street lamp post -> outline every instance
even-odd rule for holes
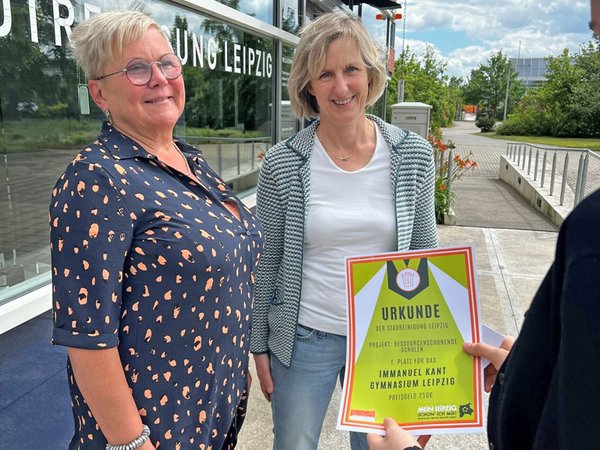
[[[506,90],[504,106],[503,121],[505,121],[507,116],[507,111],[509,92],[511,71],[509,66],[507,76]],[[518,55],[517,56],[516,69],[518,72],[518,67],[520,56],[521,41],[519,39]]]

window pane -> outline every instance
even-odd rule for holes
[[[68,30],[87,16],[101,11],[122,7],[122,1],[99,1],[57,0],[59,18],[54,17],[53,2],[36,2],[35,16],[31,19],[28,2],[11,2],[11,21],[2,15],[0,25],[0,116],[4,133],[0,135],[0,286],[0,303],[11,299],[29,281],[47,283],[50,268],[48,210],[52,187],[69,162],[85,144],[95,140],[104,117],[89,96],[85,78],[72,59],[68,45]],[[241,175],[258,170],[257,155],[271,145],[271,109],[273,90],[273,39],[256,36],[218,21],[209,19],[185,8],[155,0],[144,2],[146,9],[170,34],[175,53],[182,58],[186,93],[185,109],[176,129],[177,135],[201,147],[209,163],[236,187]],[[259,18],[270,23],[271,12],[262,11]]]

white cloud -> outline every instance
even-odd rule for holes
[[[474,3],[461,0],[450,0],[443,3],[438,0],[420,0],[413,3],[409,1],[405,10],[407,43],[413,52],[419,54],[426,44],[410,38],[412,33],[427,32],[434,37],[436,31],[444,30],[445,35],[450,31],[462,34],[463,39],[457,39],[455,48],[448,50],[448,42],[444,42],[445,54],[439,48],[443,43],[437,43],[433,37],[430,43],[441,60],[447,61],[447,74],[468,77],[471,70],[486,62],[490,55],[501,50],[510,57],[517,57],[520,41],[520,57],[544,57],[561,53],[565,47],[575,51],[592,37],[588,30],[589,14],[589,0],[506,0],[485,0]],[[402,22],[397,23],[396,43],[397,53],[401,52],[402,34]]]

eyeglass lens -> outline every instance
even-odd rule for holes
[[[161,57],[160,61],[156,61],[149,63],[143,60],[134,60],[129,63],[126,68],[126,76],[134,85],[145,85],[151,80],[152,74],[152,64],[157,64],[165,78],[172,80],[180,76],[182,68],[179,58],[173,54],[167,54]]]

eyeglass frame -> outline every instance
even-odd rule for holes
[[[180,77],[182,73],[182,63],[180,58],[175,54],[171,52],[162,55],[159,60],[149,62],[145,60],[141,59],[134,59],[129,62],[125,68],[109,74],[102,75],[92,80],[97,81],[102,80],[111,76],[116,75],[124,72],[129,82],[136,86],[143,86],[148,84],[152,79],[152,72],[151,68],[153,64],[157,64],[163,76],[168,80],[174,80]],[[143,62],[147,64],[150,68],[150,78],[145,83],[141,84],[137,84],[133,82],[127,74],[128,70],[132,70],[128,67],[135,62]],[[178,75],[174,77],[170,77],[165,74],[162,68],[162,59],[168,55],[172,55],[176,58],[179,63],[180,71]]]

